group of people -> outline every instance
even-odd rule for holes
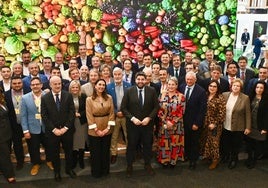
[[[38,63],[32,62],[28,51],[22,51],[22,63],[16,62],[10,67],[5,65],[5,61],[0,65],[2,80],[0,84],[1,89],[0,104],[1,137],[0,142],[1,151],[5,151],[0,158],[0,168],[9,183],[14,183],[16,180],[10,157],[11,142],[13,147],[17,162],[16,170],[23,168],[24,160],[24,152],[22,144],[22,136],[26,140],[32,164],[30,175],[37,175],[41,166],[40,145],[42,144],[45,150],[47,166],[54,171],[54,179],[61,182],[60,148],[63,148],[65,155],[65,172],[72,178],[76,177],[75,169],[78,163],[80,168],[84,168],[84,151],[88,148],[90,152],[92,176],[97,178],[108,175],[110,170],[110,165],[117,162],[117,145],[121,128],[126,142],[127,177],[131,177],[133,173],[133,165],[137,153],[142,153],[146,172],[152,176],[155,172],[151,165],[151,161],[154,155],[152,148],[154,140],[157,140],[156,159],[165,168],[174,168],[178,161],[189,161],[189,169],[194,170],[200,157],[210,161],[209,169],[215,169],[221,160],[223,164],[228,162],[228,168],[232,169],[236,167],[238,160],[238,155],[243,139],[247,144],[248,158],[245,165],[249,168],[254,168],[256,162],[263,154],[267,134],[268,102],[267,86],[268,70],[268,59],[264,58],[264,62],[257,77],[254,71],[247,67],[247,58],[242,56],[235,63],[231,49],[226,51],[226,60],[218,63],[214,58],[214,50],[208,50],[203,61],[187,52],[184,60],[178,55],[167,52],[162,54],[159,60],[154,61],[151,55],[138,52],[136,59],[130,59],[128,51],[122,50],[116,64],[109,52],[105,52],[102,58],[95,56],[87,56],[85,45],[79,45],[79,57],[70,59],[68,64],[64,63],[63,55],[59,52],[55,56],[55,63],[48,57],[44,57],[42,61],[43,70],[40,70]],[[0,56],[1,61],[5,56]]]

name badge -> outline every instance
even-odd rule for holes
[[[17,108],[15,108],[15,114],[18,115],[20,114],[20,110]]]
[[[39,113],[37,114],[35,114],[35,118],[39,120],[41,119],[41,114]]]

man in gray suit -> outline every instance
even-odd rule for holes
[[[138,72],[135,77],[136,85],[128,89],[123,98],[121,105],[121,109],[127,121],[127,137],[128,141],[126,157],[127,159],[127,177],[131,177],[133,169],[132,165],[136,151],[136,147],[141,139],[143,147],[143,152],[145,164],[144,168],[150,175],[154,175],[154,171],[151,166],[152,150],[153,135],[153,131],[154,119],[158,111],[159,106],[156,92],[154,88],[145,85],[146,81],[146,75],[142,72]]]

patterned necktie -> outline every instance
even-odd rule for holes
[[[56,105],[59,112],[60,109],[60,103],[59,94],[55,94],[56,98]]]
[[[243,80],[244,82],[245,78],[245,72],[243,70],[241,73],[241,80]]]

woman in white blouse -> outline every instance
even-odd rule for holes
[[[240,147],[242,143],[244,133],[246,135],[250,133],[251,123],[251,117],[250,102],[249,97],[241,92],[243,87],[243,81],[238,78],[233,81],[231,87],[231,92],[226,92],[222,94],[227,102],[226,105],[226,116],[222,136],[222,163],[229,161],[228,166],[229,169],[232,169],[236,167],[238,159],[238,155]]]

